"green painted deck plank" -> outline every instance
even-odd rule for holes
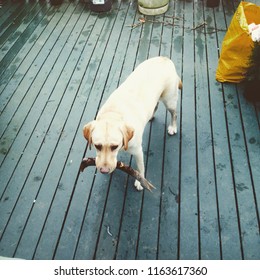
[[[200,259],[220,259],[219,221],[218,220],[218,208],[216,194],[215,169],[213,154],[213,142],[212,123],[210,107],[210,94],[208,84],[208,74],[207,55],[206,51],[207,43],[205,34],[206,28],[204,26],[195,30],[195,69],[196,91],[196,122],[197,142],[198,186],[199,205],[200,239]],[[195,18],[194,23],[197,27],[201,22],[205,22],[204,13],[204,6],[202,2],[197,4],[197,9],[194,9],[195,13]],[[204,167],[206,163],[207,168]]]
[[[194,55],[194,33],[191,29],[193,26],[193,3],[189,2],[185,2],[184,11],[185,9],[184,20],[184,24],[185,28],[184,32],[183,55],[183,86],[181,106],[182,106],[181,127],[181,158],[180,205],[180,230],[179,259],[198,259],[200,255],[199,248],[199,223],[199,215],[197,191],[197,174],[196,133],[195,98]]]
[[[181,106],[180,108],[181,100],[181,91],[179,91],[178,112],[177,110],[178,118],[178,133],[173,137],[166,136],[163,154],[164,168],[163,173],[161,195],[161,204],[159,236],[158,259],[177,259],[178,255],[178,241],[179,202],[179,162],[180,156],[179,152],[180,142],[180,124]],[[163,29],[161,50],[160,51],[161,55],[165,55],[173,59],[178,74],[181,78],[182,72],[182,46],[183,40],[182,36],[183,32],[183,21],[181,18],[183,14],[183,3],[178,1],[172,5],[163,20],[179,26],[173,26],[169,25],[167,29],[166,25]],[[169,112],[166,119],[166,124],[167,126],[170,119]],[[179,19],[169,18],[173,16]]]
[[[215,80],[215,69],[217,68],[218,60],[218,45],[223,39],[225,31],[219,31],[212,33],[212,30],[222,29],[222,30],[226,28],[224,17],[219,18],[215,11],[209,9],[205,9],[206,18],[211,18],[215,17],[214,21],[207,21],[207,32],[209,33],[207,36],[207,48],[208,56],[212,58],[208,60],[209,74],[209,82],[212,122],[212,126],[214,142],[214,158],[216,177],[219,218],[221,245],[221,258],[226,259],[241,259],[240,238],[238,219],[236,208],[236,202],[233,187],[233,182],[230,153],[228,141],[228,132],[226,126],[226,117],[222,85]],[[215,42],[215,37],[219,41]]]

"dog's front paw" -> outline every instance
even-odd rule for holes
[[[138,191],[142,191],[143,189],[142,185],[141,184],[138,180],[137,181],[136,179],[134,184],[136,188]]]
[[[168,129],[168,133],[169,135],[173,135],[177,133],[177,126],[169,126]]]

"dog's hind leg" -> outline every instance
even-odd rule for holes
[[[176,109],[168,109],[168,111],[169,111],[171,115],[171,119],[170,123],[168,127],[168,133],[169,135],[173,135],[177,133],[177,114]]]
[[[177,133],[177,110],[178,92],[178,85],[175,84],[172,88],[167,90],[163,95],[161,98],[161,99],[164,104],[166,108],[170,113],[171,117],[170,123],[168,127],[168,133],[169,135],[173,135]]]

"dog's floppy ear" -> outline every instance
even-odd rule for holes
[[[90,122],[83,127],[83,134],[86,140],[88,141],[90,149],[91,149],[92,139],[92,132],[94,128],[94,122],[96,121],[91,121],[93,122]]]
[[[124,124],[122,128],[121,131],[122,129],[123,139],[123,144],[124,150],[127,150],[128,148],[128,143],[132,138],[134,134],[134,129],[132,127],[125,124],[125,126]]]

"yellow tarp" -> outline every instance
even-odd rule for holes
[[[248,29],[248,25],[252,23],[260,24],[260,7],[252,3],[246,2],[241,2],[236,11],[233,17],[227,32],[222,43],[221,52],[216,73],[216,79],[220,82],[229,82],[238,83],[245,79],[245,74],[249,66],[249,58],[252,52],[253,42],[249,33]]]

